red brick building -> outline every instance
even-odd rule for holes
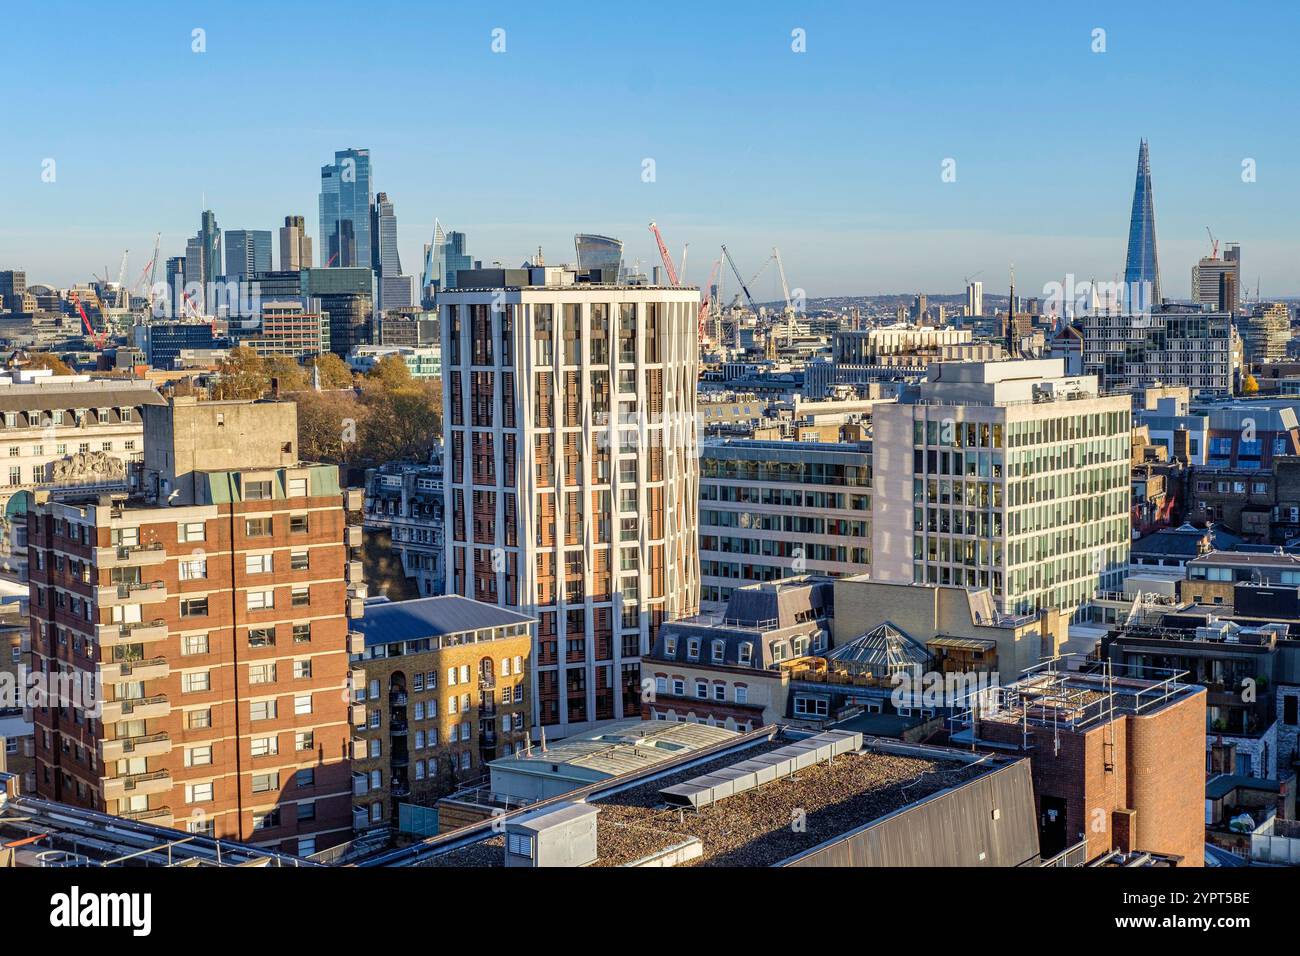
[[[1042,855],[1046,859],[1086,841],[1086,860],[1093,860],[1112,851],[1143,852],[1179,857],[1179,866],[1204,866],[1205,726],[1206,693],[1203,687],[1166,680],[1056,672],[1048,665],[1030,672],[1024,679],[996,691],[997,704],[986,708],[975,723],[978,746],[1024,753],[1031,760]],[[966,718],[964,731],[954,735],[954,743],[969,743],[972,723]]]
[[[95,701],[82,697],[35,709],[37,795],[214,836],[274,846],[303,856],[351,836],[348,672],[350,639],[347,612],[360,613],[360,601],[348,597],[360,563],[348,560],[360,541],[360,526],[346,526],[346,505],[360,506],[360,494],[344,496],[335,467],[297,461],[296,405],[276,402],[203,402],[180,398],[145,412],[145,453],[140,496],[40,501],[28,514],[33,669],[42,674],[64,672],[94,683]]]

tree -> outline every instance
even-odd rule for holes
[[[367,379],[381,383],[388,390],[407,388],[411,387],[414,381],[406,361],[398,354],[389,354],[378,360],[367,373]]]
[[[441,430],[440,388],[433,383],[419,382],[405,388],[387,389],[373,385],[365,389],[361,400],[366,412],[360,428],[360,456],[369,461],[422,460],[427,458]]]
[[[342,389],[352,387],[353,383],[352,371],[342,359],[333,353],[324,353],[311,361],[308,365],[308,378],[310,382],[311,368],[319,368],[322,389]]]
[[[286,356],[269,356],[264,359],[264,367],[268,380],[274,379],[277,383],[281,392],[297,392],[307,388],[307,377],[302,367],[293,358]]]
[[[46,352],[35,351],[27,353],[25,367],[31,369],[49,369],[56,375],[71,375],[74,371],[61,359],[52,353]]]
[[[1242,393],[1246,395],[1252,395],[1258,393],[1259,389],[1259,385],[1258,381],[1254,375],[1247,374],[1243,382]]]
[[[294,397],[297,405],[299,453],[304,460],[341,464],[359,457],[359,436],[367,421],[368,411],[352,393],[338,390],[316,392],[311,389],[297,393]]]
[[[214,390],[214,397],[218,400],[243,399],[257,399],[262,397],[270,386],[264,360],[253,349],[239,345],[231,351],[218,367],[218,380]]]

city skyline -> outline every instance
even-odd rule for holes
[[[465,234],[473,257],[514,266],[541,247],[549,262],[573,261],[573,234],[590,231],[623,239],[627,261],[657,262],[646,222],[657,219],[675,258],[690,243],[686,282],[703,283],[723,241],[750,273],[779,245],[792,285],[812,297],[906,292],[961,293],[964,276],[980,274],[991,295],[1003,289],[1010,260],[1026,296],[1068,273],[1107,281],[1123,274],[1135,143],[1151,142],[1166,296],[1189,298],[1191,268],[1208,250],[1204,225],[1250,255],[1242,288],[1269,297],[1300,294],[1299,245],[1284,228],[1300,201],[1285,165],[1296,134],[1277,126],[1293,66],[1282,43],[1297,12],[1275,6],[1279,29],[1249,37],[1251,56],[1237,58],[1232,84],[1205,80],[1203,62],[1247,41],[1250,24],[1216,22],[1212,32],[1192,9],[1177,22],[1115,6],[1081,16],[1026,7],[993,25],[954,5],[934,14],[758,8],[747,18],[693,9],[681,48],[664,47],[633,13],[613,12],[578,32],[536,10],[449,15],[378,4],[373,15],[397,17],[407,27],[386,39],[383,98],[372,97],[373,83],[329,85],[328,110],[292,115],[264,89],[267,77],[339,60],[355,37],[330,33],[328,3],[311,19],[292,11],[258,10],[264,29],[248,30],[236,13],[179,14],[160,5],[124,26],[110,13],[76,3],[62,6],[121,56],[150,66],[105,81],[99,58],[77,58],[53,74],[40,68],[35,45],[19,43],[1,70],[12,92],[12,140],[0,168],[11,187],[0,198],[0,261],[38,281],[66,285],[117,264],[126,248],[133,281],[161,230],[164,258],[181,254],[204,205],[229,229],[275,229],[286,215],[302,215],[319,248],[319,170],[339,149],[370,149],[374,191],[387,191],[400,211],[400,254],[418,263],[436,219]],[[107,123],[91,138],[76,124],[52,130],[48,115],[108,116],[163,89],[182,97],[215,84],[228,92],[178,138],[167,135],[168,124]],[[595,76],[609,87],[599,139],[572,135]],[[435,122],[425,121],[434,61],[463,96],[440,96]],[[1207,142],[1199,124],[1210,115],[1232,115],[1231,133]],[[44,21],[17,10],[10,28],[17,39],[43,29]],[[760,301],[778,297],[776,279],[766,274],[753,291]],[[1135,87],[1143,92],[1143,108],[1125,108]],[[1255,181],[1243,181],[1243,161],[1254,160]],[[654,182],[642,181],[646,159],[654,160]],[[954,160],[955,181],[944,182],[945,160]],[[42,181],[46,160],[55,161],[53,182]]]

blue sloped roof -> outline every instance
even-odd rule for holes
[[[364,635],[366,647],[402,641],[416,640],[472,630],[515,624],[532,623],[534,619],[521,613],[456,595],[447,595],[393,602],[389,601],[366,602],[363,617],[351,622],[351,629]]]

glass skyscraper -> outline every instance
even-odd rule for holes
[[[621,240],[600,235],[586,234],[577,234],[574,239],[579,273],[588,273],[599,268],[606,273],[604,280],[610,282],[618,282],[620,277],[622,245]]]
[[[431,307],[437,291],[454,287],[457,271],[474,268],[473,259],[465,252],[466,238],[464,233],[454,231],[449,233],[444,232],[440,222],[436,220],[432,242],[425,244],[425,256],[424,271],[421,282],[423,302],[426,307]]]
[[[411,277],[402,274],[397,238],[397,221],[393,204],[385,192],[379,192],[372,208],[371,232],[372,238],[372,259],[377,276],[378,309],[411,308],[413,296]]]
[[[372,182],[369,149],[347,149],[335,152],[335,163],[322,166],[320,201],[320,255],[322,267],[373,267],[371,229]]]
[[[272,244],[272,233],[268,230],[226,230],[225,235],[225,276],[229,279],[247,279],[258,273],[271,272]]]
[[[1147,141],[1143,139],[1140,144],[1125,270],[1125,286],[1129,309],[1134,312],[1143,311],[1160,303],[1159,278],[1152,185]]]

